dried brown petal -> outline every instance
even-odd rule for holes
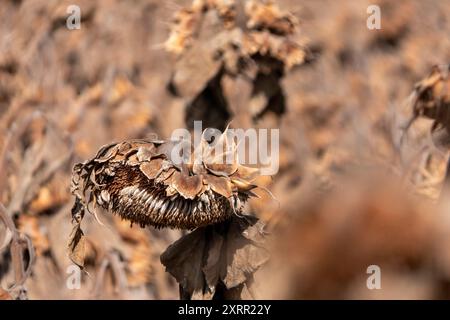
[[[193,199],[198,196],[203,186],[201,176],[196,175],[194,176],[188,176],[183,174],[179,172],[175,172],[173,176],[174,176],[173,181],[173,186],[184,198],[189,199]]]

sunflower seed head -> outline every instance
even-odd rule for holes
[[[158,227],[189,229],[219,222],[229,218],[233,213],[242,211],[242,205],[251,195],[250,190],[256,187],[248,181],[253,179],[257,170],[240,165],[235,157],[230,157],[236,160],[229,164],[224,162],[223,157],[228,154],[216,154],[206,141],[202,140],[201,157],[192,156],[187,163],[180,165],[173,164],[170,157],[170,152],[173,147],[172,143],[161,141],[130,140],[102,147],[93,159],[76,165],[73,171],[72,192],[84,205],[94,202],[125,219],[138,223],[142,226],[151,225]],[[225,152],[237,152],[233,142],[226,141],[226,131],[220,139],[228,145]],[[93,195],[85,198],[84,194]]]

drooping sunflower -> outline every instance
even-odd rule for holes
[[[250,183],[259,173],[258,169],[239,165],[235,140],[228,139],[226,130],[215,143],[208,142],[203,134],[200,144],[194,148],[189,156],[185,157],[186,161],[179,161],[179,153],[181,141],[141,140],[128,140],[103,146],[93,159],[74,165],[72,183],[72,192],[76,197],[76,203],[80,209],[85,208],[90,212],[98,205],[109,211],[143,227],[149,225],[159,228],[165,227],[185,229],[191,229],[223,221],[235,214],[239,215],[242,211],[245,201],[252,196],[257,196],[251,191],[258,186]],[[217,152],[217,145],[223,146],[223,152]]]

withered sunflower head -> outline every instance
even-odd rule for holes
[[[415,120],[420,117],[428,118],[433,120],[431,131],[431,137],[434,143],[438,147],[444,147],[448,148],[450,144],[450,65],[435,65],[432,69],[429,75],[416,84],[412,96],[412,115],[405,129],[408,129]]]
[[[224,151],[219,153],[202,135],[201,142],[185,160],[180,162],[178,157],[174,157],[180,146],[181,141],[134,140],[130,140],[103,146],[94,158],[74,166],[72,180],[72,192],[82,206],[91,212],[91,208],[98,205],[132,222],[142,226],[151,225],[158,228],[163,227],[190,229],[222,221],[235,214],[240,214],[244,203],[249,197],[255,195],[252,191],[256,186],[250,182],[258,175],[258,169],[243,166],[238,163],[235,141],[229,142],[224,131],[217,142],[223,143]]]

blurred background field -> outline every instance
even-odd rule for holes
[[[101,226],[89,215],[83,222],[88,241],[87,271],[80,290],[69,290],[66,285],[68,260],[65,244],[71,229],[70,212],[73,202],[70,192],[71,169],[74,163],[93,157],[102,145],[123,139],[153,137],[167,139],[175,128],[190,127],[192,119],[222,125],[232,120],[232,128],[280,128],[280,170],[273,178],[263,177],[257,181],[273,193],[277,201],[266,194],[248,203],[246,211],[254,214],[267,224],[273,255],[271,261],[255,275],[255,298],[368,298],[450,298],[450,224],[446,189],[439,200],[448,152],[433,146],[429,136],[430,120],[418,120],[400,146],[401,126],[413,111],[409,98],[416,83],[427,76],[433,65],[450,64],[450,0],[415,1],[361,0],[275,1],[279,7],[292,13],[299,22],[298,32],[289,37],[304,47],[308,57],[304,62],[286,72],[276,86],[281,88],[280,100],[269,99],[263,112],[257,108],[249,86],[241,76],[235,82],[222,78],[223,94],[227,100],[226,109],[212,96],[204,95],[202,102],[194,105],[185,96],[175,93],[171,84],[175,73],[183,67],[164,44],[169,37],[175,12],[191,5],[191,1],[115,0],[87,1],[2,0],[0,6],[0,198],[18,230],[30,238],[36,255],[25,283],[28,299],[178,299],[178,286],[159,261],[160,252],[186,232],[177,230],[141,229],[108,214],[101,219],[107,226]],[[7,245],[0,250],[0,297],[15,297],[15,291],[5,292],[14,282],[14,263]],[[382,290],[368,290],[366,268],[374,263],[382,269]],[[381,31],[366,28],[367,6],[377,3],[381,9]],[[67,8],[71,3],[81,7],[81,30],[66,29]],[[204,86],[196,77],[199,56],[192,58],[192,83]],[[4,225],[0,223],[0,240],[7,233]],[[270,79],[260,85],[273,88]],[[32,258],[24,255],[25,264]]]

